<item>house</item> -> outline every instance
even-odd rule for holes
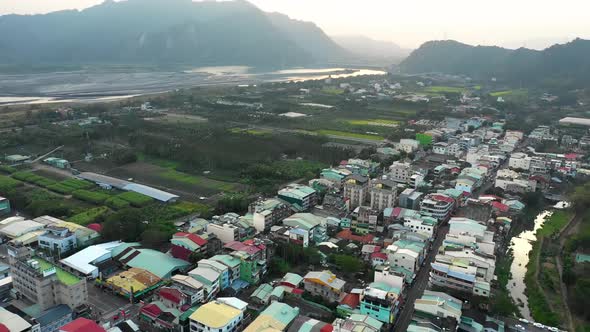
[[[213,223],[209,223],[206,227],[208,233],[214,234],[221,242],[225,244],[234,241],[239,241],[241,238],[240,234],[240,230],[238,226],[228,223],[223,223],[219,224]]]
[[[412,231],[418,233],[424,234],[430,238],[434,238],[435,231],[437,226],[437,220],[434,218],[426,216],[421,216],[417,218],[408,217],[410,218],[404,218],[404,226],[408,227]]]
[[[317,243],[321,242],[327,239],[326,226],[327,223],[326,218],[320,217],[310,213],[297,213],[283,220],[283,225],[291,227],[290,234],[290,242],[301,244],[303,247],[307,247],[311,241]]]
[[[244,314],[248,304],[236,298],[231,297],[229,298],[218,298],[198,308],[190,317],[190,332],[202,332],[206,331],[211,332],[232,332],[241,330],[242,326],[240,324],[244,318]]]
[[[64,326],[72,321],[72,309],[64,304],[60,304],[43,312],[34,319],[39,323],[40,327],[40,332],[51,332],[58,331],[60,327]]]
[[[341,332],[354,332],[358,331],[367,332],[380,332],[384,324],[371,316],[360,314],[355,314],[350,315],[347,319],[342,318],[338,318],[334,321],[332,325],[336,331]]]
[[[106,330],[99,325],[94,321],[86,318],[81,317],[59,328],[59,332],[106,332]]]
[[[270,256],[267,253],[267,249],[266,245],[260,242],[257,239],[240,242],[235,241],[227,244],[224,247],[229,253],[232,256],[240,260],[240,279],[250,284],[258,284],[261,278],[263,277],[267,270],[267,260]]]
[[[260,314],[250,325],[244,329],[244,332],[278,332],[287,331],[287,329],[294,320],[299,314],[299,308],[294,308],[286,304],[279,302],[273,302],[264,310]]]
[[[316,190],[308,186],[297,184],[289,184],[288,186],[278,191],[277,197],[293,205],[296,210],[303,211],[308,210],[317,204],[317,194]]]
[[[399,310],[399,302],[401,291],[402,290],[383,282],[373,282],[364,289],[360,296],[360,311],[361,313],[372,317],[386,324],[391,324],[395,321],[395,316]]]
[[[419,149],[420,143],[420,142],[414,139],[400,139],[399,143],[395,144],[396,149],[399,151],[403,151],[407,153],[412,153]]]
[[[225,255],[216,255],[209,258],[209,260],[217,262],[224,265],[228,268],[229,274],[229,282],[230,286],[235,284],[240,278],[241,272],[241,260],[235,256],[229,255],[223,254]]]
[[[220,292],[230,287],[230,273],[229,268],[225,265],[219,262],[213,260],[205,259],[201,259],[198,263],[198,268],[207,268],[213,270],[219,274],[219,280]]]
[[[307,273],[304,277],[304,289],[313,295],[322,297],[329,302],[338,302],[342,296],[346,282],[338,278],[332,272],[325,270],[327,271],[316,271]]]
[[[421,298],[416,300],[414,306],[415,311],[442,318],[451,317],[458,321],[460,320],[462,313],[462,308],[463,302],[445,293],[427,290],[425,290]]]
[[[205,299],[208,300],[213,298],[220,290],[220,282],[221,274],[213,269],[206,267],[198,267],[188,272],[189,276],[197,281],[202,284],[205,291]]]
[[[171,287],[161,287],[157,292],[156,298],[168,308],[173,308],[179,310],[186,305],[190,305],[191,300],[189,296],[188,296],[178,289]]]
[[[181,315],[181,311],[175,308],[168,307],[163,303],[159,301],[153,301],[143,306],[140,310],[140,314],[139,316],[142,321],[151,323],[150,325],[159,330],[172,330],[179,325],[179,318]]]
[[[386,251],[388,256],[388,262],[391,267],[401,267],[415,273],[419,269],[424,258],[425,247],[424,243],[403,240],[399,240],[387,247]]]
[[[412,168],[410,163],[395,161],[389,168],[390,172],[389,173],[389,179],[393,180],[393,181],[398,183],[405,184],[409,183],[411,175],[413,174]]]
[[[187,275],[182,275],[178,274],[171,277],[172,282],[171,287],[179,290],[189,297],[189,305],[193,305],[204,302],[205,296],[205,288],[203,284],[195,279]]]
[[[346,201],[349,210],[353,210],[357,207],[364,204],[367,198],[368,193],[369,189],[369,178],[367,177],[356,174],[352,174],[345,179],[343,190],[343,196]]]
[[[45,249],[53,253],[61,254],[66,253],[73,250],[77,247],[77,242],[75,234],[67,228],[63,227],[49,226],[45,229],[45,233],[38,236],[38,244],[39,248]]]
[[[378,227],[378,221],[380,212],[367,206],[357,206],[352,213],[352,221],[351,225],[352,229],[358,233],[365,234],[376,231]]]
[[[253,203],[249,207],[249,212],[252,213],[253,227],[259,232],[269,231],[271,226],[279,224],[284,219],[292,214],[291,207],[278,199],[265,199],[263,200],[259,200]]]
[[[471,294],[484,297],[490,297],[490,283],[486,281],[482,278],[478,277],[478,267],[466,264],[461,260],[447,259],[442,255],[436,255],[435,262],[431,263],[431,270],[429,282],[432,285],[440,287],[444,287]]]
[[[196,234],[186,233],[182,232],[178,232],[173,235],[170,241],[172,245],[171,248],[171,253],[174,258],[185,260],[190,262],[190,257],[193,253],[197,254],[207,252],[207,241],[200,236]]]

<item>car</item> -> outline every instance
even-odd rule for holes
[[[516,327],[515,328],[520,331],[524,331],[527,329],[523,328],[525,327],[519,324],[518,324],[514,326]]]
[[[208,197],[201,196],[200,195],[199,200],[206,200],[207,198]]]
[[[555,327],[547,327],[546,326],[547,330],[554,332],[559,332],[559,329]]]
[[[535,322],[534,324],[533,322],[533,326],[535,326],[535,327],[543,329],[545,326],[543,324]]]
[[[520,318],[519,321],[523,323],[527,324],[531,323],[529,321],[523,318]]]

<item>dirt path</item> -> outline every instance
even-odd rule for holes
[[[562,298],[564,305],[566,315],[570,331],[575,331],[575,326],[569,306],[568,298],[567,287],[563,281],[563,269],[562,256],[563,248],[568,237],[576,232],[577,227],[582,218],[578,218],[575,214],[570,220],[566,226],[562,230],[559,235],[559,253],[556,257],[556,262],[560,280],[560,286]]]

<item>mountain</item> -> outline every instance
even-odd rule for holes
[[[541,51],[522,48],[514,50],[491,46],[472,46],[454,41],[433,41],[425,43],[412,53],[400,65],[400,71],[407,73],[441,72],[451,74],[460,74],[480,79],[490,79],[491,77],[510,82],[541,84],[566,84],[573,85],[590,84],[590,40],[576,39],[568,43],[554,45]]]
[[[332,36],[333,40],[342,47],[359,56],[363,56],[371,58],[398,58],[400,59],[406,57],[411,51],[404,49],[398,45],[392,42],[376,40],[363,36],[357,35],[359,36]]]
[[[312,64],[319,61],[325,61],[325,57],[338,54],[339,48],[315,25],[291,20],[274,14],[268,15],[244,0],[228,1],[156,0],[128,0],[119,2],[109,1],[82,11],[71,10],[31,16],[15,15],[0,16],[0,63],[23,65],[32,64],[160,64],[221,65],[246,65],[266,67],[279,67]]]
[[[351,56],[346,50],[336,43],[321,30],[318,26],[311,22],[302,21],[291,19],[286,15],[279,13],[268,13],[267,15],[272,23],[283,33],[285,34],[293,41],[307,52],[315,59],[319,61],[326,61],[343,59]]]

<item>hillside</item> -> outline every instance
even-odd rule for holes
[[[315,25],[298,22],[285,17],[278,19],[273,15],[268,15],[246,1],[196,2],[189,0],[130,0],[121,2],[109,1],[82,11],[73,10],[56,12],[44,15],[12,15],[0,16],[0,63],[21,65],[34,64],[145,64],[242,65],[277,67],[311,64],[337,54],[341,50]]]
[[[400,64],[400,71],[407,73],[414,73],[437,72],[466,75],[478,79],[489,79],[494,76],[499,80],[524,83],[577,86],[590,84],[590,41],[577,39],[565,44],[558,44],[541,51],[522,48],[514,50],[491,46],[473,46],[453,41],[433,41],[425,43]]]
[[[388,58],[393,59],[401,59],[407,56],[411,52],[392,42],[377,40],[364,36],[352,36],[342,35],[340,36],[332,36],[333,40],[345,49],[358,56],[369,58],[380,59]]]

